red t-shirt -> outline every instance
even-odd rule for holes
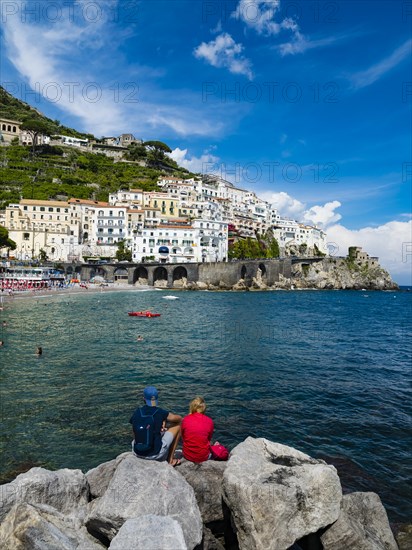
[[[187,415],[183,420],[181,426],[181,432],[183,443],[183,455],[185,459],[197,463],[207,461],[210,453],[210,443],[214,428],[214,424],[211,418],[198,412]]]

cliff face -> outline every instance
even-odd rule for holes
[[[388,290],[395,290],[399,288],[397,284],[392,280],[388,272],[384,269],[375,261],[355,261],[348,259],[342,259],[326,258],[321,261],[314,263],[298,263],[293,266],[291,283],[297,288],[336,289],[349,289]]]

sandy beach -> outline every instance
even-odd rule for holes
[[[87,285],[87,288],[76,285],[72,287],[62,288],[52,288],[33,291],[34,290],[14,291],[12,295],[9,295],[6,291],[1,293],[2,301],[3,306],[17,300],[40,297],[51,297],[61,295],[72,295],[96,293],[104,293],[124,291],[132,291],[139,292],[157,290],[152,287],[146,286],[141,286],[137,287],[133,285],[118,283],[109,283],[108,286],[103,286],[91,284]]]

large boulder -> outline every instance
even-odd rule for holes
[[[399,528],[396,537],[396,541],[399,547],[399,550],[410,550],[412,547],[412,524],[402,524]]]
[[[232,514],[232,521],[234,525],[240,549],[255,550],[281,550],[289,548],[297,540],[333,523],[339,517],[342,494],[340,482],[335,468],[320,460],[316,460],[298,450],[260,438],[256,439],[250,437],[233,449],[224,474],[223,493],[224,499]]]
[[[8,514],[0,527],[0,549],[5,550],[103,550],[103,546],[88,533],[86,529],[77,518],[67,516],[46,505],[21,503],[15,505]]]
[[[102,497],[112,478],[117,467],[124,458],[132,454],[131,452],[126,452],[121,454],[115,459],[101,464],[95,468],[88,471],[85,475],[90,487],[90,494],[92,498]]]
[[[203,532],[203,550],[225,550],[225,548],[221,542],[214,536],[211,530],[210,530],[206,527],[204,527]]]
[[[84,474],[79,470],[63,469],[55,471],[50,471],[43,468],[36,467],[23,474],[20,474],[14,481],[0,486],[0,523],[15,504],[26,502],[32,504],[46,504],[53,507],[59,511],[67,514],[76,513],[89,501],[89,488],[87,480]]]
[[[222,490],[223,474],[228,462],[221,462],[211,460],[198,464],[183,460],[178,470],[179,472],[193,488],[203,521],[205,523],[217,521],[223,521],[222,498]]]
[[[200,512],[197,505],[193,489],[173,467],[166,463],[139,459],[131,453],[119,464],[103,496],[95,500],[91,503],[89,515],[86,522],[90,532],[111,541],[127,519],[148,515],[169,516],[178,521],[182,528],[187,546],[190,550],[200,543],[202,536],[202,524]]]
[[[137,518],[128,519],[122,526],[110,544],[110,550],[140,550],[144,549],[151,550],[187,550],[185,540],[181,526],[175,519],[165,516],[147,515]]]
[[[337,520],[321,537],[324,550],[398,550],[397,545],[389,525],[388,517],[379,497],[376,493],[368,492],[358,492],[344,495],[341,504],[341,512]]]

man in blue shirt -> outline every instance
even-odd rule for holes
[[[143,394],[145,405],[135,410],[130,420],[133,427],[134,439],[132,443],[132,451],[140,458],[159,461],[167,461],[174,466],[180,464],[179,460],[174,458],[174,453],[176,449],[180,435],[180,425],[182,417],[165,410],[158,407],[158,392],[156,388],[152,386],[148,386],[144,390]],[[166,429],[166,421],[174,425]]]

